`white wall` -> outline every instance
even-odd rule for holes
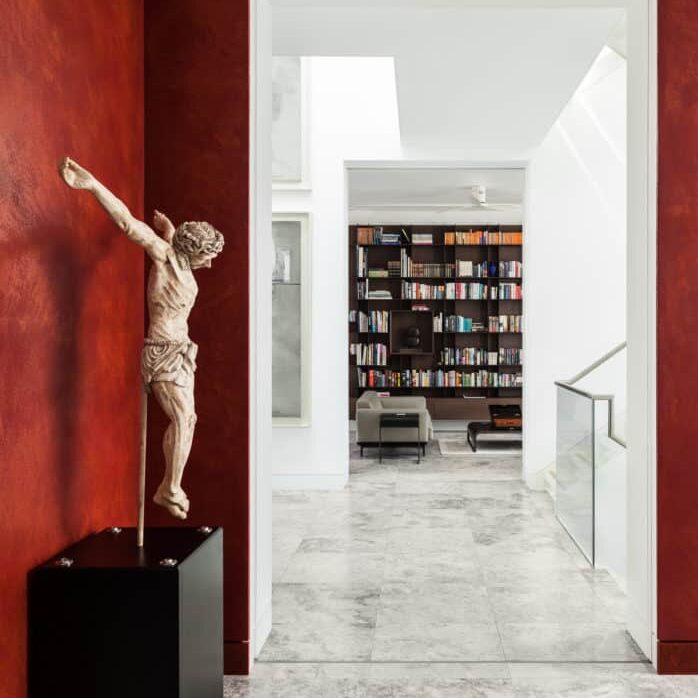
[[[269,135],[271,127],[271,11],[267,0],[254,0],[250,5],[251,54],[250,107],[250,234],[249,247],[250,279],[249,390],[250,408],[249,427],[250,449],[250,552],[250,626],[251,630],[250,659],[258,655],[271,630],[272,610],[271,599],[272,589],[271,414],[271,289],[270,277],[272,253],[271,236],[271,147]]]
[[[656,663],[656,466],[656,208],[657,192],[657,0],[638,0],[628,4],[628,239],[627,249],[628,269],[627,289],[628,391],[627,438],[628,442],[627,465],[628,541],[627,560],[628,629],[645,654]]]
[[[348,434],[348,258],[346,180],[345,160],[401,157],[392,59],[307,58],[309,81],[309,140],[310,190],[273,190],[273,212],[310,212],[310,226],[312,278],[312,363],[310,423],[307,427],[278,426],[273,429],[273,484],[275,488],[342,488],[347,481],[349,461]]]
[[[556,391],[553,381],[571,377],[625,339],[626,243],[626,60],[606,48],[528,164],[525,221],[524,274],[524,362],[525,377],[524,476],[530,487],[543,487],[543,471],[555,461]]]

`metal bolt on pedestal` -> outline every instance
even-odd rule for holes
[[[66,557],[61,557],[54,561],[54,565],[58,567],[70,567],[74,564],[74,560],[70,558]]]
[[[209,526],[202,526],[198,528],[199,532],[205,535],[209,535],[213,530],[213,528]]]
[[[178,563],[177,559],[171,558],[165,558],[161,560],[160,560],[159,564],[164,567],[173,567],[177,565]]]
[[[107,530],[109,530],[109,532],[115,535],[121,534],[122,530],[120,527],[111,527]]]

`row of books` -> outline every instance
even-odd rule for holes
[[[523,320],[522,315],[501,315],[497,316],[490,316],[488,322],[488,332],[513,332],[518,333],[523,331]]]
[[[479,278],[488,276],[488,262],[486,261],[479,263],[467,260],[457,260],[455,272],[457,277],[472,277]]]
[[[519,284],[508,282],[500,282],[497,286],[492,288],[493,293],[492,298],[497,298],[501,300],[518,300],[522,299],[522,286]]]
[[[496,366],[498,356],[496,351],[489,351],[483,348],[465,347],[466,348],[454,347],[446,347],[441,352],[441,363],[448,366],[463,365],[481,366],[486,365]]]
[[[500,373],[482,369],[474,371],[431,369],[422,370],[416,369],[408,369],[400,371],[395,371],[376,369],[369,370],[357,368],[357,379],[359,387],[421,388],[438,387],[458,388],[479,387],[495,388],[499,387],[514,388],[520,388],[523,384],[522,373]]]
[[[367,276],[368,262],[368,249],[361,247],[357,247],[356,268],[356,272],[358,277],[363,277]]]
[[[445,278],[456,277],[487,278],[490,274],[490,263],[486,261],[477,263],[471,260],[458,260],[454,263],[425,263],[412,261],[406,250],[401,249],[400,276],[405,277]],[[522,274],[522,263],[517,261],[501,261],[495,264],[499,277],[510,278],[520,278]],[[388,262],[388,268],[395,263]]]
[[[401,295],[402,299],[429,300],[456,299],[461,300],[471,299],[476,300],[485,300],[492,296],[493,286],[490,290],[487,285],[479,282],[449,282],[445,284],[426,284],[418,282],[403,281],[401,285]],[[493,295],[496,299],[496,290]]]
[[[474,332],[472,333],[485,332],[487,331],[486,324],[482,321],[458,315],[448,315],[445,321],[445,332],[463,333]]]
[[[522,231],[516,231],[510,232],[496,231],[474,230],[476,231],[450,231],[444,233],[444,245],[522,245]]]
[[[367,344],[357,343],[352,343],[350,346],[350,353],[356,357],[356,362],[357,366],[383,366],[387,365],[388,355],[388,349],[387,345],[380,343],[371,343]]]
[[[497,333],[504,332],[523,332],[522,315],[500,315],[488,317],[487,325],[483,322],[461,315],[450,315],[443,318],[443,313],[437,313],[434,317],[434,333],[445,332],[460,333],[483,332]]]
[[[519,348],[500,347],[498,351],[498,361],[500,365],[508,365],[513,366],[523,364],[523,350]]]
[[[444,284],[427,284],[419,282],[403,280],[401,284],[401,299],[410,300],[522,300],[522,285],[508,282],[492,286],[479,282],[448,282]],[[357,282],[357,299],[392,300],[392,291],[385,289],[369,289],[369,279],[364,279]]]
[[[518,261],[500,261],[498,265],[500,277],[509,278],[522,278],[522,262]]]
[[[364,299],[387,300],[392,300],[392,294],[389,290],[381,289],[369,289],[369,279],[364,279],[357,282],[357,298],[360,300]]]
[[[472,318],[459,315],[448,315],[442,325],[442,331],[451,332],[460,332],[467,333],[472,332],[485,331],[484,323],[478,322],[473,322]]]
[[[400,271],[400,275],[404,277],[442,277],[453,276],[455,272],[455,265],[452,263],[431,263],[413,262],[405,249],[401,249]]]
[[[357,323],[357,331],[362,332],[376,332],[387,333],[389,330],[389,311],[384,311],[374,310],[367,313],[360,311],[356,319]]]
[[[443,284],[439,285],[426,284],[418,282],[413,282],[403,281],[401,285],[401,296],[403,299],[426,300],[437,300],[445,298],[445,287]]]
[[[367,274],[364,275],[370,278],[400,278],[400,271],[399,262],[388,262],[388,269],[369,269]]]
[[[440,352],[441,364],[448,366],[518,366],[522,364],[522,350],[514,348],[501,348],[497,351],[491,351],[484,348],[466,347],[446,347]],[[389,355],[387,345],[380,343],[351,343],[350,348],[350,354],[356,356],[356,366],[387,366]]]
[[[382,226],[357,227],[357,245],[399,245],[403,242],[410,242],[404,229],[400,232],[385,232]]]
[[[441,352],[441,363],[445,365],[462,365],[515,366],[521,365],[522,361],[522,350],[515,348],[501,348],[497,351],[489,351],[483,348],[465,347],[446,347]]]
[[[496,287],[489,287],[485,284],[478,282],[448,282],[445,286],[446,299],[469,299],[484,300],[490,297],[496,298]]]

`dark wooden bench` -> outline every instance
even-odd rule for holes
[[[477,440],[479,435],[486,434],[491,434],[522,433],[521,412],[520,408],[516,405],[495,405],[490,407],[490,411],[491,417],[490,421],[477,421],[469,423],[467,429],[467,440],[473,452],[477,452]]]

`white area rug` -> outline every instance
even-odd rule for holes
[[[443,456],[475,456],[477,457],[491,455],[514,455],[521,454],[521,446],[520,435],[499,435],[493,438],[482,438],[478,439],[477,452],[473,452],[464,434],[460,435],[439,436],[438,441],[440,451]]]

